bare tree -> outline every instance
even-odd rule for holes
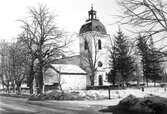
[[[1,41],[0,44],[0,80],[3,88],[3,90],[5,85],[4,82],[4,66],[5,54],[6,56],[4,49],[5,51],[5,46],[6,48],[5,44],[7,44],[3,41]]]
[[[98,65],[97,66],[100,54],[99,56],[98,52],[99,51],[98,47],[99,49],[98,45],[98,41],[97,37],[100,35],[96,32],[91,32],[85,36],[81,36],[83,37],[84,46],[84,50],[82,54],[81,52],[81,66],[86,72],[87,70],[90,80],[91,86],[94,86],[95,76],[97,71]]]
[[[11,65],[11,71],[14,78],[14,83],[13,83],[16,88],[18,94],[21,94],[21,85],[26,76],[28,71],[27,68],[27,60],[26,53],[27,51],[25,47],[18,42],[14,43],[12,43],[10,47],[9,53],[10,57]]]
[[[8,42],[4,41],[2,41],[0,46],[1,46],[0,50],[1,60],[1,66],[0,64],[1,68],[1,72],[0,77],[1,75],[1,81],[3,86],[6,90],[7,93],[11,92],[10,91],[10,87],[12,82],[13,84],[14,78],[11,71],[12,68],[11,67],[10,55],[9,54],[10,46]]]
[[[34,40],[32,36],[30,35],[32,34],[27,33],[26,29],[18,38],[19,41],[22,46],[23,44],[26,49],[27,64],[28,68],[27,71],[28,69],[28,73],[26,79],[27,77],[27,84],[30,90],[30,94],[33,94],[33,83],[35,71],[35,65],[34,63],[37,57],[36,56],[37,51],[35,46],[34,44]]]
[[[133,26],[137,28],[132,30],[138,34],[139,32],[143,35],[148,37],[146,38],[150,38],[147,36],[151,36],[155,38],[159,38],[154,40],[155,42],[164,41],[166,40],[166,35],[165,35],[167,31],[167,4],[164,2],[166,1],[158,0],[120,0],[119,5],[122,6],[124,13],[124,15],[121,15],[121,24],[128,24]],[[166,44],[159,48],[159,50],[163,50],[167,45]],[[135,30],[137,31],[134,31]]]
[[[24,24],[23,25],[22,27],[24,31],[23,32],[22,40],[27,46],[30,50],[30,54],[33,56],[30,56],[34,59],[33,61],[32,59],[33,63],[35,59],[37,67],[37,76],[36,78],[38,83],[37,84],[37,85],[39,89],[38,94],[42,94],[43,86],[43,73],[49,64],[55,62],[60,56],[63,53],[62,48],[64,48],[67,44],[67,42],[64,42],[63,38],[63,34],[62,32],[58,30],[57,26],[55,24],[55,16],[50,13],[46,6],[41,5],[40,4],[38,8],[32,8],[28,11],[30,11],[29,15],[30,14],[29,20],[22,20],[20,21]],[[28,44],[33,43],[30,45]]]
[[[27,70],[26,65],[27,61],[26,60],[25,51],[26,53],[25,48],[22,47],[18,42],[14,43],[11,43],[1,42],[1,81],[4,86],[6,86],[7,92],[9,92],[9,87],[13,89],[13,91],[14,93],[16,88],[18,94],[22,93],[21,92],[21,85],[23,80],[24,80],[26,73]]]

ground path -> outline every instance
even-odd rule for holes
[[[85,102],[85,103],[80,103],[73,101],[75,102],[69,101],[27,101],[27,99],[23,98],[7,97],[1,96],[0,99],[0,114],[103,114],[103,113],[98,111],[102,108],[103,108],[102,106],[94,104],[90,105],[87,105],[85,100]],[[84,101],[80,101],[83,102],[84,102]],[[110,114],[112,113],[107,113]],[[105,114],[107,114],[106,112]],[[95,104],[95,101],[94,102]]]

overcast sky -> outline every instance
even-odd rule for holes
[[[115,34],[115,33],[117,26],[118,25],[112,23],[115,23],[118,17],[112,16],[119,13],[119,8],[116,3],[116,0],[4,0],[0,2],[0,12],[1,16],[0,21],[0,39],[4,39],[9,40],[16,38],[19,33],[21,32],[20,29],[21,23],[16,20],[21,19],[22,19],[28,16],[28,8],[33,7],[37,7],[39,3],[40,4],[46,4],[50,11],[57,15],[57,19],[56,23],[58,24],[59,28],[71,33],[76,32],[78,33],[80,28],[85,22],[85,21],[88,17],[88,13],[87,15],[88,10],[90,10],[91,6],[92,3],[94,7],[94,8],[97,12],[97,16],[100,20],[106,27],[108,34]]]

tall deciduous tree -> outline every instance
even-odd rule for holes
[[[22,34],[18,36],[18,38],[19,42],[22,46],[23,44],[26,49],[27,64],[28,68],[27,71],[28,69],[28,73],[26,77],[27,81],[27,86],[28,86],[30,90],[30,94],[33,94],[33,83],[35,71],[34,68],[35,63],[34,63],[37,57],[36,56],[37,51],[36,49],[36,45],[35,47],[33,36],[32,38],[31,34],[27,33],[26,29]]]
[[[156,42],[161,41],[166,41],[167,23],[167,5],[165,0],[120,0],[119,5],[122,6],[124,13],[124,15],[121,15],[121,23],[126,24],[132,25],[132,27],[136,27],[137,28],[132,30],[134,31],[138,34],[138,32],[143,33],[147,36],[147,39],[150,35],[154,38],[156,38]],[[160,44],[162,45],[160,49],[159,47],[159,51],[162,51],[166,56],[166,52],[164,50],[165,46],[166,48],[166,43],[165,45]],[[136,29],[138,31],[135,31]]]
[[[17,42],[13,43],[11,43],[1,42],[1,65],[0,63],[1,69],[1,78],[2,84],[6,86],[8,92],[10,86],[13,90],[14,93],[16,89],[18,94],[22,93],[21,92],[21,85],[23,81],[25,78],[27,71],[26,49]]]
[[[14,89],[16,86],[17,93],[20,94],[21,94],[21,85],[23,81],[24,81],[26,76],[28,72],[27,67],[27,58],[26,53],[27,51],[25,47],[18,42],[14,43],[12,43],[10,47],[9,54],[9,59],[11,62],[11,71],[14,78]]]
[[[98,51],[99,50],[98,47],[98,41],[97,36],[98,38],[98,33],[96,32],[91,32],[85,37],[83,37],[84,45],[84,50],[82,54],[80,55],[81,57],[82,62],[81,63],[81,67],[88,72],[88,73],[90,80],[91,86],[94,86],[95,77],[97,70],[98,65],[97,64],[99,58]]]
[[[1,45],[0,50],[1,59],[1,63],[0,67],[1,66],[0,70],[1,72],[0,77],[1,75],[1,80],[2,84],[6,89],[7,94],[9,92],[10,92],[9,86],[10,87],[12,80],[13,82],[13,77],[11,71],[11,62],[9,58],[9,52],[10,46],[8,42],[4,41],[2,41],[0,47]]]
[[[67,44],[68,43],[63,40],[63,33],[60,31],[58,29],[55,23],[55,16],[51,14],[46,6],[41,5],[40,4],[38,8],[32,8],[28,11],[30,11],[28,20],[21,20],[22,23],[23,21],[23,25],[22,27],[24,31],[23,32],[23,36],[22,34],[21,40],[26,45],[29,50],[29,54],[31,55],[30,59],[32,59],[30,65],[34,64],[36,64],[36,74],[37,85],[39,89],[38,94],[42,94],[43,90],[43,72],[47,69],[48,65],[55,62],[60,56],[63,53],[62,48],[64,48]]]
[[[126,83],[130,80],[133,75],[134,67],[134,60],[131,54],[131,48],[126,36],[123,33],[119,28],[118,34],[117,32],[117,36],[115,36],[114,44],[111,52],[111,63],[112,67],[111,72],[111,76],[110,74],[108,78],[111,82],[115,83],[114,80],[116,79],[116,75],[119,74],[121,75],[122,83],[122,85],[126,85],[124,84]]]

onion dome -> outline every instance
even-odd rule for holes
[[[102,34],[107,34],[105,27],[99,20],[99,19],[96,18],[96,12],[97,11],[93,10],[93,6],[92,6],[90,11],[88,11],[88,19],[87,19],[85,24],[81,26],[83,27],[80,28],[80,33],[79,31],[80,34],[92,31],[94,31],[98,32]]]

